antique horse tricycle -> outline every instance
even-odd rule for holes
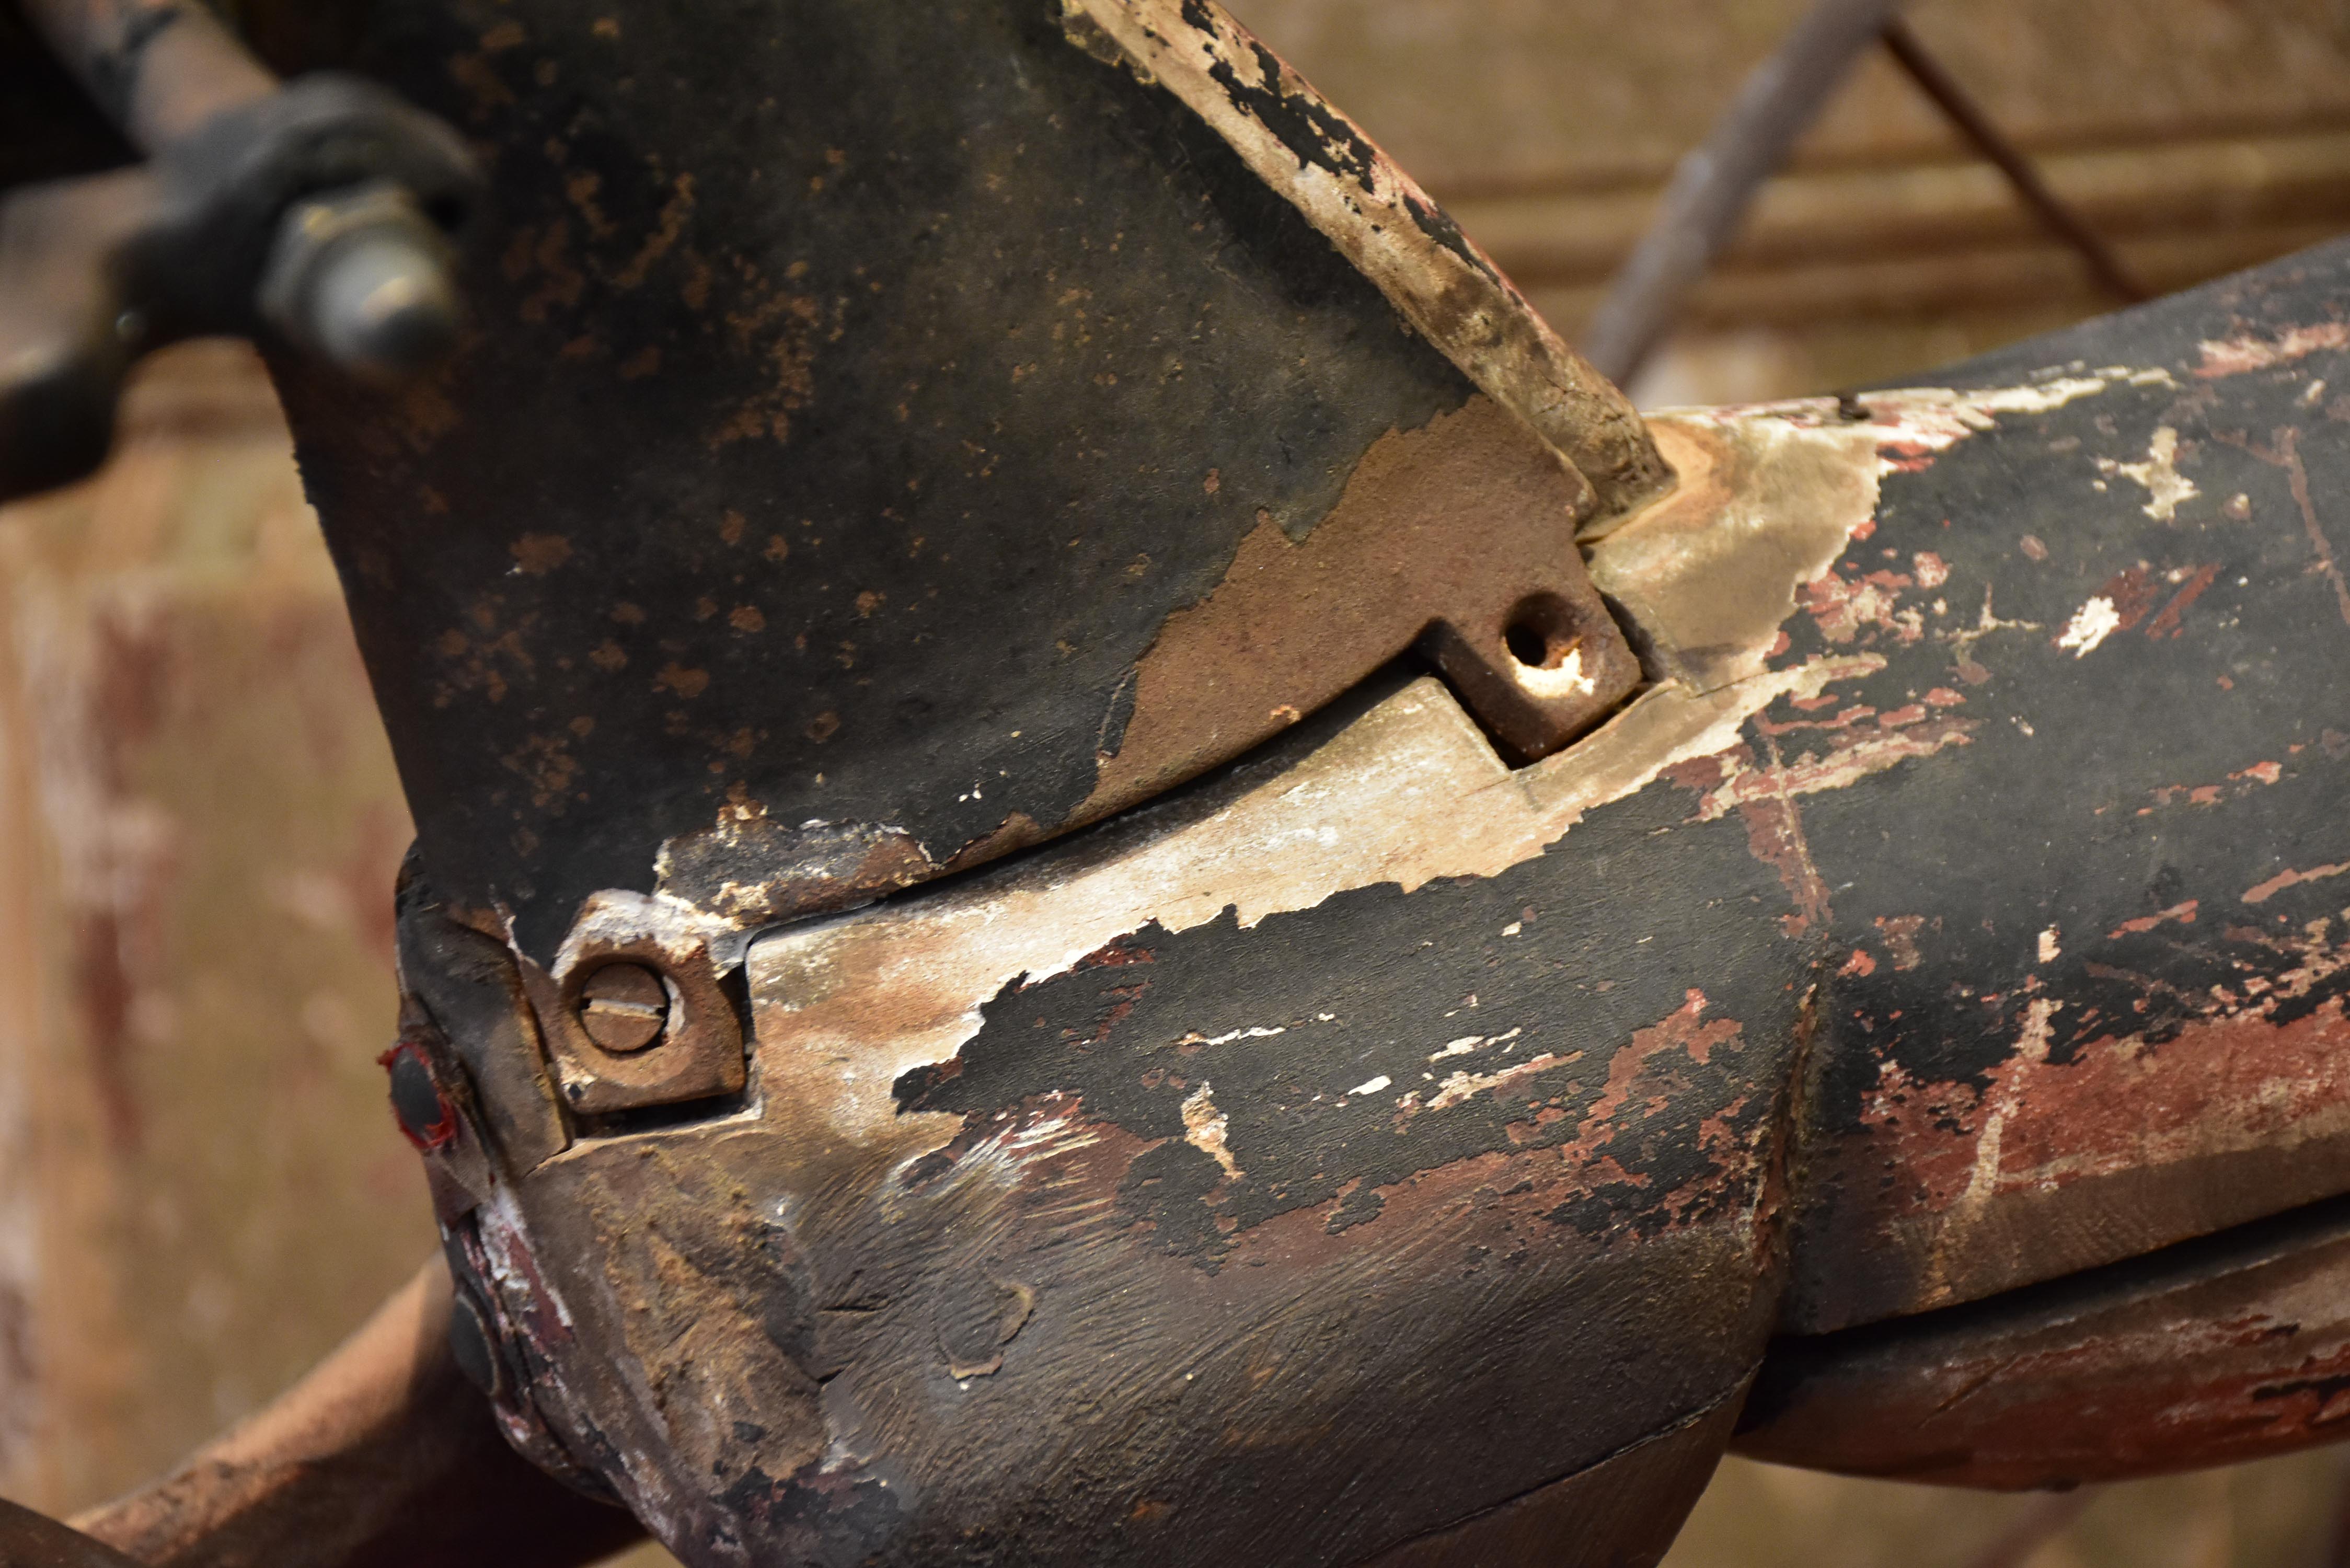
[[[2350,249],[2327,248],[1883,392],[1640,418],[1380,151],[1210,0],[415,1],[253,19],[273,64],[353,69],[279,83],[187,0],[31,0],[26,12],[146,163],[55,79],[57,167],[102,171],[19,193],[1,238],[0,473],[21,491],[88,467],[124,364],[169,336],[247,331],[269,352],[419,829],[401,887],[393,1110],[427,1166],[446,1253],[311,1379],[152,1488],[64,1526],[12,1515],[9,1563],[585,1563],[647,1528],[690,1564],[1650,1563],[1727,1447],[1793,1464],[2000,1488],[2046,1486],[2220,1462],[2325,1439],[2350,1405]]]

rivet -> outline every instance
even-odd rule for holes
[[[461,1283],[455,1289],[449,1327],[449,1345],[452,1358],[468,1382],[494,1401],[505,1394],[504,1366],[484,1310],[471,1289]]]
[[[616,962],[594,971],[582,987],[578,1017],[585,1033],[599,1048],[617,1054],[640,1051],[657,1042],[667,1029],[670,1009],[669,988],[660,974],[647,966],[631,962]]]
[[[411,1041],[401,1041],[378,1059],[390,1074],[390,1098],[396,1119],[404,1136],[421,1151],[432,1152],[451,1144],[456,1134],[456,1114],[436,1082],[421,1046]]]

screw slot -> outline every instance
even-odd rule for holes
[[[657,1043],[667,1030],[671,1010],[670,989],[661,976],[645,965],[619,961],[596,970],[582,985],[578,1019],[592,1042],[604,1051],[624,1054],[642,1050]]]

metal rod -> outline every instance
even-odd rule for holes
[[[26,15],[105,112],[134,144],[151,154],[221,112],[266,97],[277,85],[276,78],[243,47],[215,16],[197,0],[26,0]]]
[[[1897,15],[1888,16],[1882,27],[1883,41],[1897,62],[1981,155],[1999,169],[2016,193],[2049,232],[2077,252],[2101,287],[2126,302],[2138,303],[2152,297],[2151,292],[2137,282],[2106,244],[2049,188],[2029,159],[2003,135],[1954,78],[1928,52],[1905,20]]]
[[[2102,1488],[2084,1487],[2042,1499],[2027,1510],[1968,1564],[1968,1568],[2022,1568],[2037,1550],[2071,1525],[2101,1494]]]
[[[1874,45],[1902,0],[1821,0],[1767,60],[1748,76],[1732,104],[1700,146],[1679,161],[1656,218],[1616,278],[1586,330],[1583,354],[1602,373],[1621,386],[1638,371],[1666,331],[1685,298],[1734,234],[1756,190],[1782,165],[1794,142],[1813,122],[1862,50]]]

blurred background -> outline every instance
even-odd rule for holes
[[[117,458],[88,484],[0,512],[0,1493],[64,1513],[132,1486],[296,1377],[410,1272],[433,1244],[418,1162],[393,1131],[375,1057],[392,1032],[390,888],[409,826],[337,591],[267,381],[242,347],[197,343],[151,361],[125,408]],[[1571,339],[1639,234],[1672,167],[1804,9],[1800,0],[1238,0],[1237,12],[1425,182]],[[2350,230],[2350,6],[2342,0],[1919,0],[1908,13],[1919,37],[2142,280],[2168,291]],[[1881,54],[1864,58],[1632,389],[1645,405],[1758,400],[1890,379],[2108,309],[2115,304]],[[2314,1568],[2341,1562],[2345,1457],[2323,1449],[2241,1468],[2055,1497],[1974,1495],[1726,1463],[1669,1562],[1671,1568]]]

